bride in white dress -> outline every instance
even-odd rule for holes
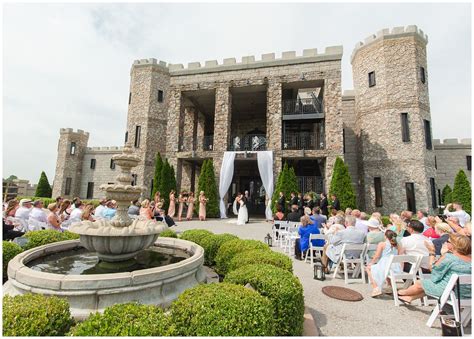
[[[248,219],[248,211],[245,203],[245,199],[241,196],[238,202],[240,205],[240,207],[238,213],[237,225],[245,225]]]

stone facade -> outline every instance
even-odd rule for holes
[[[323,54],[314,49],[305,50],[298,56],[293,52],[283,52],[281,58],[276,58],[274,53],[263,54],[259,61],[253,56],[242,57],[240,63],[234,58],[225,59],[221,65],[216,60],[206,61],[203,66],[198,62],[189,63],[186,69],[182,64],[170,64],[154,59],[136,60],[131,69],[130,100],[127,121],[128,140],[143,160],[136,169],[137,183],[151,189],[156,153],[160,152],[175,169],[179,189],[196,189],[201,164],[206,159],[213,158],[217,183],[224,152],[233,150],[246,151],[238,154],[239,159],[255,159],[255,149],[235,149],[246,140],[236,141],[235,136],[244,136],[256,131],[265,138],[264,149],[273,151],[275,179],[285,161],[307,161],[320,164],[319,174],[324,190],[328,189],[336,156],[343,158],[349,166],[360,208],[370,211],[377,210],[387,213],[408,208],[404,183],[414,183],[416,208],[432,209],[431,187],[432,179],[436,180],[435,151],[426,147],[431,134],[425,138],[425,125],[431,121],[429,101],[426,53],[427,36],[415,26],[385,29],[357,44],[351,56],[355,89],[342,94],[341,83],[342,46],[327,47]],[[102,178],[97,169],[91,174],[88,165],[92,156],[99,158],[99,154],[88,150],[87,156],[75,157],[83,166],[68,164],[75,168],[81,167],[82,174],[76,176],[78,194],[84,195],[88,180],[96,180],[94,188],[99,187],[110,175],[105,172]],[[64,194],[65,166],[65,145],[76,134],[70,131],[68,136],[61,134],[55,185],[57,194]],[[406,143],[402,141],[401,113],[408,113],[410,139]],[[374,177],[380,177],[382,184],[382,206],[375,206]],[[376,86],[368,86],[368,72],[375,72]],[[107,164],[106,158],[113,154],[100,151],[100,162]],[[293,138],[288,148],[288,135]],[[243,166],[241,176],[247,171]]]
[[[459,141],[456,139],[443,139],[445,140],[434,139],[433,142],[435,150],[436,162],[437,184],[439,190],[442,191],[446,184],[453,188],[454,183],[454,179],[459,170],[463,169],[471,183],[472,183],[471,175],[472,175],[470,164],[472,153],[472,148],[471,139],[463,139]]]

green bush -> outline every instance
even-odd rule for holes
[[[381,217],[382,221],[382,222],[385,228],[388,224],[392,223],[391,222],[389,216],[383,216]]]
[[[160,307],[152,305],[143,305],[135,303],[127,303],[123,304],[117,304],[106,308],[103,314],[99,313],[92,314],[89,318],[72,329],[70,333],[73,336],[166,336],[171,334],[172,330],[169,319]]]
[[[457,202],[462,204],[463,210],[470,214],[472,209],[471,198],[471,186],[467,177],[463,170],[459,170],[455,178],[454,185],[451,195],[452,202]]]
[[[25,246],[25,250],[51,243],[68,240],[79,239],[80,235],[67,231],[61,232],[54,230],[40,230],[36,231],[26,232],[25,237],[29,239]]]
[[[3,336],[64,336],[68,331],[73,322],[70,314],[68,301],[54,296],[48,297],[38,294],[27,294],[13,297],[9,296],[4,296],[3,301]]]
[[[268,245],[260,241],[252,240],[248,240],[236,239],[224,243],[219,249],[215,258],[216,264],[216,270],[218,274],[225,275],[228,271],[228,266],[234,256],[239,253],[251,250],[259,249],[264,250],[270,251]]]
[[[228,272],[232,271],[243,266],[251,264],[269,264],[283,269],[291,273],[293,272],[292,261],[288,256],[282,253],[258,249],[243,252],[238,254],[233,257],[228,266]]]
[[[233,283],[243,285],[249,284],[263,296],[267,297],[272,302],[277,336],[299,336],[303,335],[304,305],[303,288],[298,278],[287,271],[271,265],[261,264],[256,265],[246,265],[231,272],[225,277],[225,282]]]
[[[7,278],[7,269],[9,261],[17,255],[23,251],[23,250],[18,244],[11,242],[7,241],[3,241],[3,279],[6,280]]]
[[[205,254],[205,265],[211,266],[215,264],[215,257],[219,249],[225,242],[236,239],[240,239],[236,236],[228,233],[222,234],[217,234],[206,237],[202,239],[200,245],[204,248]]]
[[[176,331],[174,335],[181,336],[275,336],[275,330],[272,305],[269,300],[253,290],[237,285],[225,283],[201,285],[185,291],[171,306],[171,318]]]
[[[22,199],[29,199],[33,201],[40,200],[44,201],[43,202],[44,208],[47,208],[48,205],[56,202],[55,199],[42,197],[33,197],[29,196],[23,197],[25,196],[21,196],[16,198],[18,201]]]
[[[42,171],[40,177],[39,181],[36,188],[35,195],[35,196],[40,197],[42,197],[51,198],[52,192],[52,188],[44,171]]]
[[[188,230],[183,232],[180,236],[181,239],[190,241],[195,243],[199,245],[201,245],[202,240],[205,238],[213,235],[213,233],[207,230],[201,229],[194,229],[192,230]]]
[[[206,159],[203,163],[200,170],[200,174],[198,180],[198,190],[196,196],[198,197],[200,191],[204,191],[205,195],[208,200],[206,207],[206,213],[208,217],[219,217],[219,199],[213,160],[211,159]],[[195,203],[196,212],[198,212],[199,202]]]
[[[178,238],[177,233],[170,229],[168,229],[164,231],[159,234],[159,237],[165,237],[174,238]]]
[[[354,209],[356,208],[356,197],[348,167],[340,157],[337,157],[334,164],[333,173],[331,179],[329,193],[336,195],[340,203],[340,208],[343,212],[347,207]]]

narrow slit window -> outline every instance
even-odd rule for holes
[[[130,105],[131,104],[132,94],[130,91],[129,95],[129,99],[128,104]]]
[[[132,174],[132,180],[131,184],[132,186],[136,186],[137,184],[137,174]]]
[[[401,119],[402,137],[402,141],[405,142],[409,142],[410,140],[409,124],[408,117],[408,113],[401,113]]]
[[[375,72],[376,71],[371,71],[373,72],[369,72],[368,75],[369,87],[372,87],[376,85]]]
[[[96,159],[91,159],[90,166],[91,169],[95,169],[96,167]]]
[[[115,168],[115,163],[113,159],[111,159],[110,162],[110,169],[114,170]]]
[[[414,183],[410,182],[407,182],[406,185],[406,192],[407,206],[407,210],[411,211],[414,213],[416,213],[416,209],[415,190]]]
[[[420,79],[423,84],[424,84],[426,80],[425,75],[425,68],[421,66],[420,67]]]
[[[435,209],[437,208],[437,204],[436,189],[435,180],[434,178],[430,178],[430,186],[431,192],[432,204],[432,208]]]
[[[424,120],[425,137],[426,149],[431,150],[432,150],[432,143],[431,130],[430,121],[426,120]]]
[[[134,143],[135,148],[138,148],[140,145],[140,138],[141,130],[141,126],[136,126],[135,135],[135,145]]]
[[[75,142],[71,142],[70,147],[70,155],[75,155],[76,153],[76,144]]]
[[[381,177],[374,177],[374,181],[375,197],[375,206],[377,207],[381,207],[383,206],[382,193],[382,188]]]
[[[128,132],[129,131],[125,132],[125,143],[128,142]]]
[[[470,155],[466,156],[467,168],[468,171],[471,171],[472,161],[472,157],[473,156]]]
[[[158,94],[157,101],[159,102],[163,102],[163,92],[162,90],[158,90]]]
[[[88,182],[87,189],[87,199],[93,199],[94,187],[94,182]]]
[[[66,177],[65,193],[65,195],[70,195],[71,191],[72,182],[72,178],[68,177],[67,179]]]

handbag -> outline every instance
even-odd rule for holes
[[[453,319],[451,315],[447,315],[446,312],[440,311],[440,320],[441,324],[442,336],[462,336],[462,327],[461,323]],[[460,298],[461,300],[459,278],[456,284],[456,291],[458,303],[459,311],[461,311]],[[440,307],[440,301],[438,298],[438,304]]]

